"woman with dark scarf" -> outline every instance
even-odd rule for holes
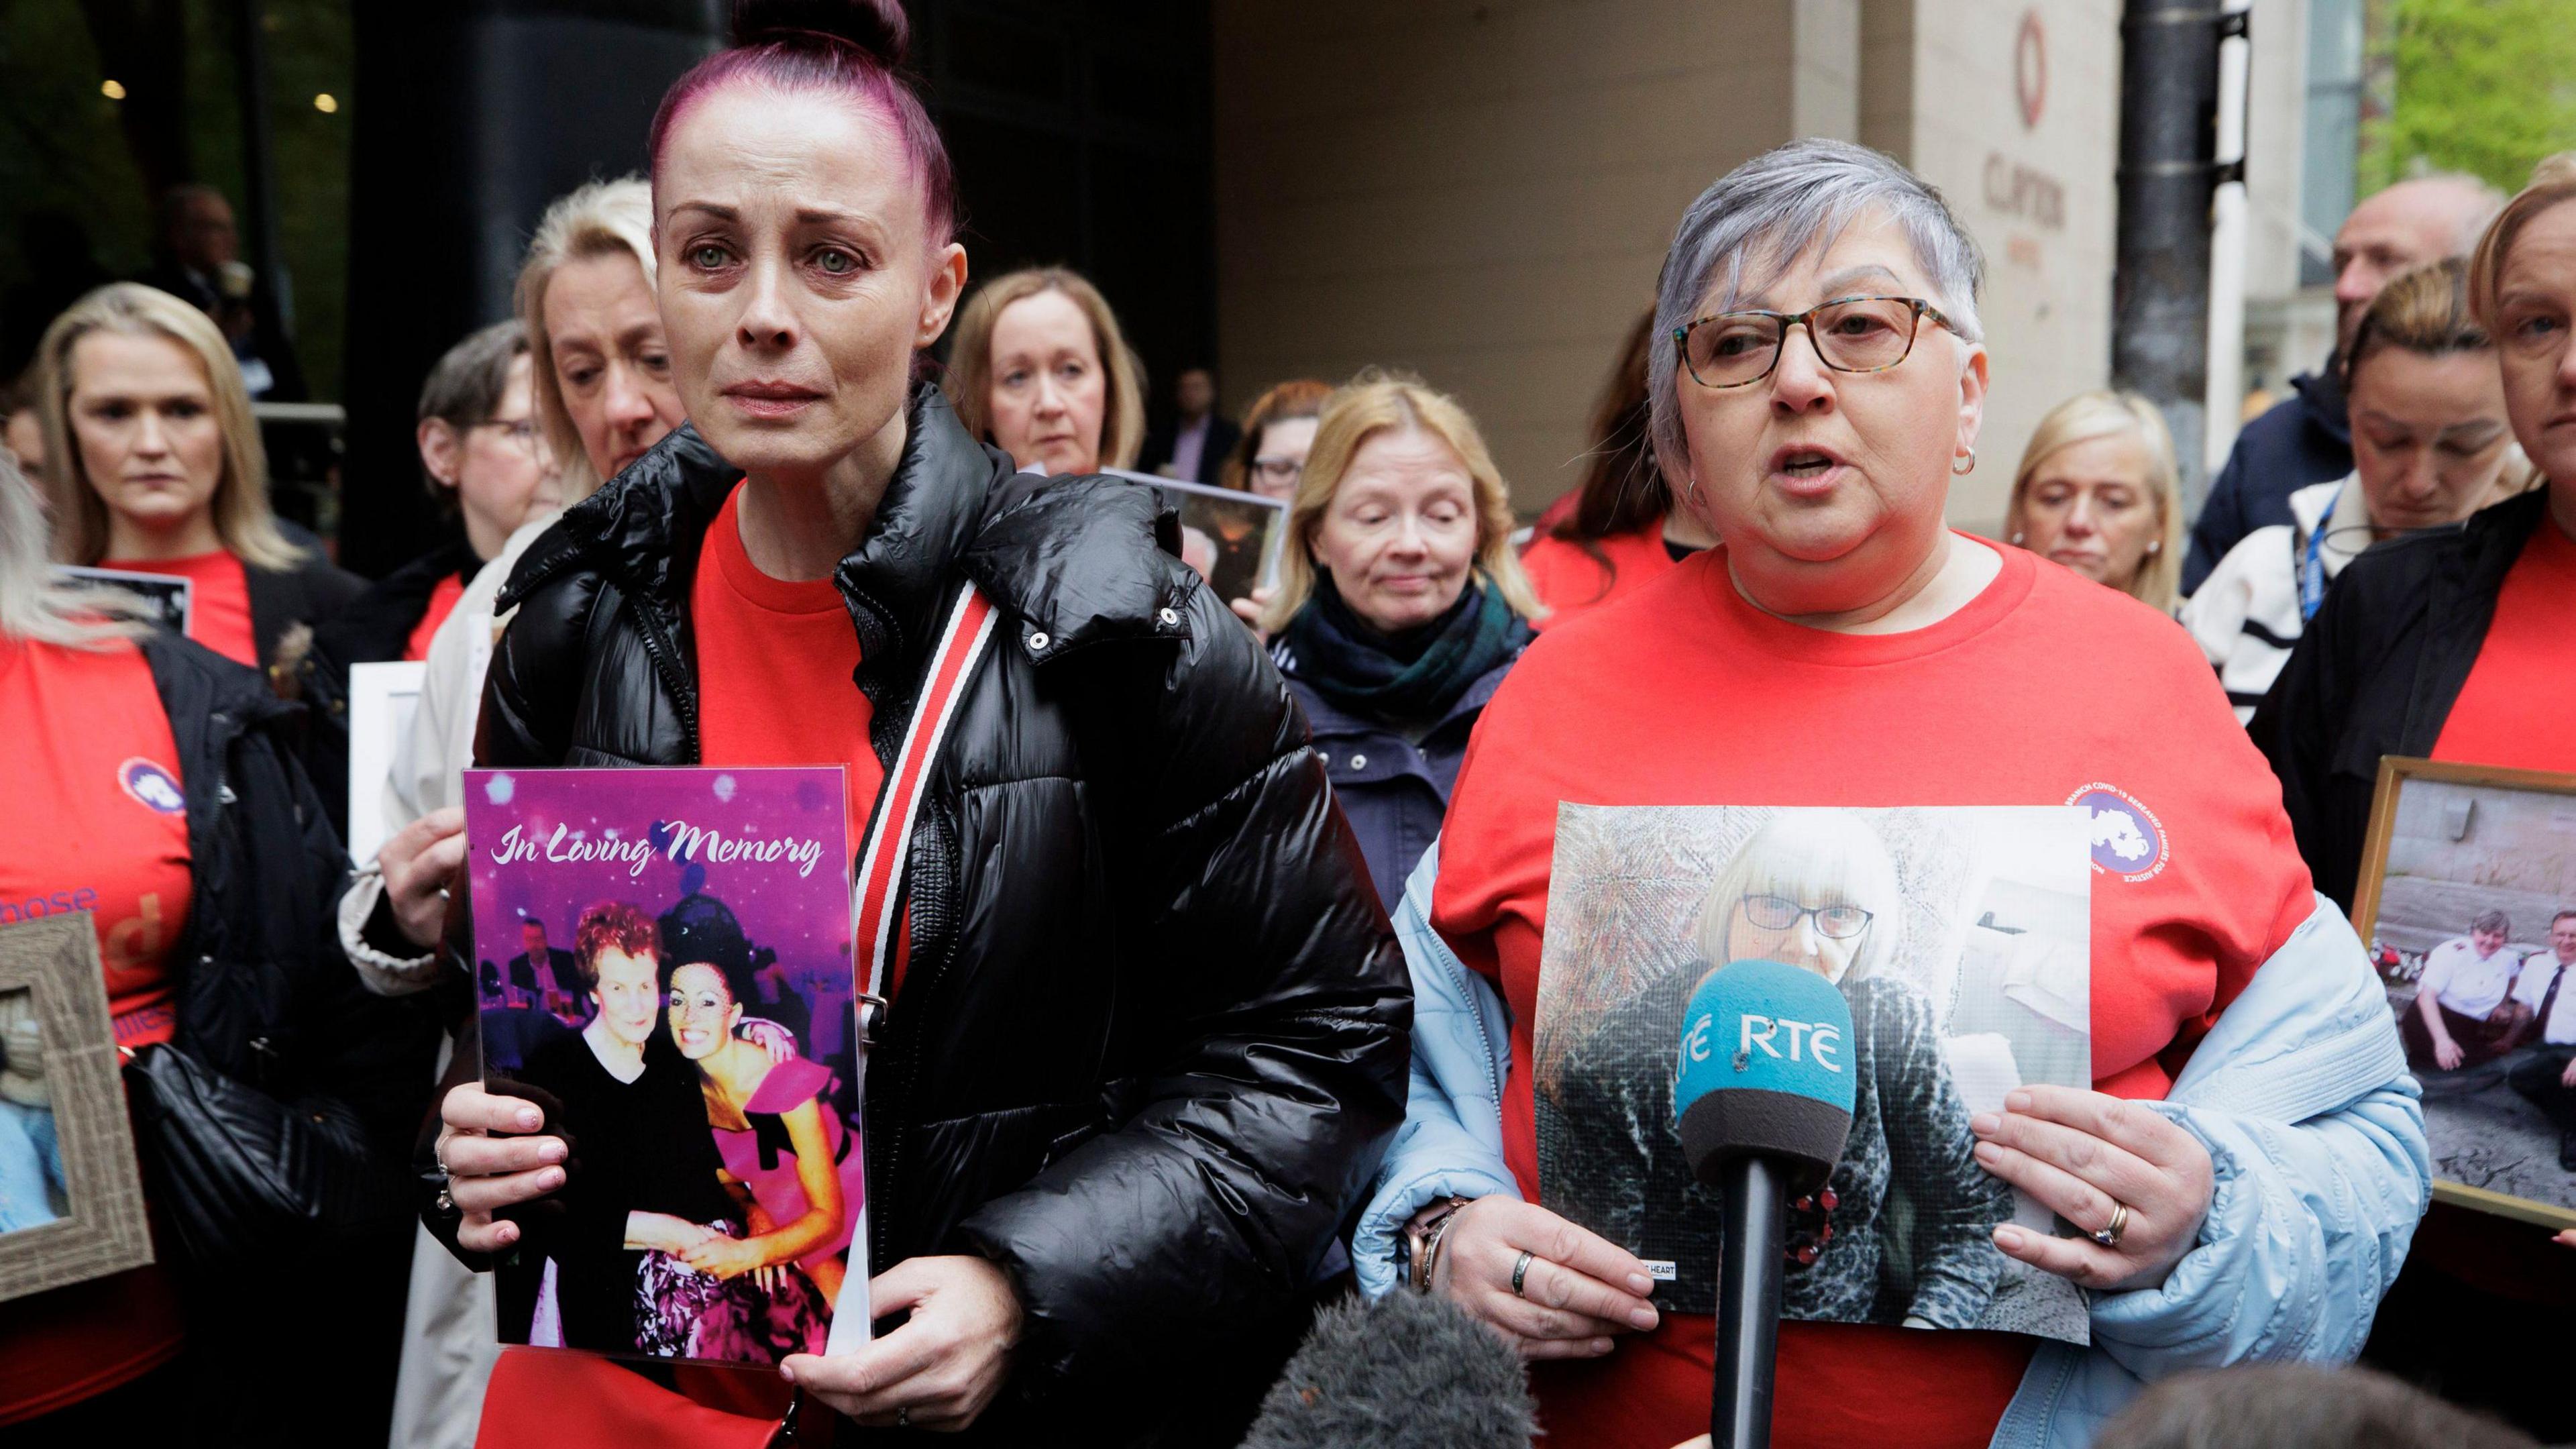
[[[1359,841],[1381,901],[1397,901],[1406,876],[1437,836],[1472,729],[1484,705],[1533,636],[1529,621],[1543,613],[1510,547],[1513,517],[1507,491],[1473,420],[1454,400],[1409,377],[1367,372],[1326,400],[1290,512],[1278,594],[1264,616],[1275,657],[1308,719],[1338,800]]]

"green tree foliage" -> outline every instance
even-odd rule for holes
[[[236,83],[237,7],[212,0],[0,0],[0,339],[24,348],[71,289],[141,271],[151,263],[154,181],[145,164],[215,186],[245,208],[241,115]],[[347,0],[263,0],[281,249],[297,349],[313,392],[324,399],[339,396],[347,248],[348,153],[354,60]],[[134,125],[136,105],[148,106],[173,135]],[[333,96],[332,112],[315,108],[320,93]],[[111,79],[126,93],[120,99],[102,93]],[[0,355],[0,374],[15,363]]]
[[[2524,184],[2538,159],[2576,145],[2576,0],[2387,0],[2383,62],[2393,71],[2393,97],[2388,114],[2365,123],[2363,193],[2424,169],[2458,171],[2479,176],[2509,192]]]

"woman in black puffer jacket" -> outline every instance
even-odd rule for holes
[[[902,747],[942,624],[971,582],[999,620],[929,773],[906,872],[910,954],[868,1062],[864,1133],[875,1310],[911,1318],[853,1355],[786,1360],[797,1384],[868,1426],[971,1430],[974,1442],[1230,1443],[1282,1358],[1340,1219],[1402,1115],[1410,999],[1399,957],[1297,710],[1257,643],[1179,560],[1151,492],[1108,478],[1034,480],[967,435],[934,388],[906,384],[913,352],[938,338],[965,276],[938,137],[888,66],[901,37],[900,10],[852,6],[850,39],[818,35],[807,4],[792,29],[760,31],[754,4],[736,16],[750,37],[675,86],[653,143],[661,304],[680,392],[693,420],[530,547],[500,605],[514,615],[487,676],[478,757],[524,767],[845,762],[864,797]],[[516,1240],[490,1209],[542,1193],[541,1138],[492,1139],[522,1104],[462,1086],[443,1109],[459,1245],[486,1252]],[[905,157],[901,185],[882,182],[850,156]]]

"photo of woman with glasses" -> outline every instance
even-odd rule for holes
[[[1856,811],[1814,808],[1774,813],[1724,862],[1700,909],[1692,959],[1612,1010],[1553,1070],[1559,1112],[1538,1094],[1541,1162],[1582,1162],[1560,1185],[1542,1170],[1542,1194],[1549,1205],[1614,1242],[1642,1245],[1644,1259],[1673,1263],[1672,1286],[1656,1290],[1679,1310],[1714,1291],[1721,1195],[1694,1179],[1672,1121],[1676,1026],[1694,989],[1735,961],[1769,960],[1811,971],[1836,985],[1851,1009],[1855,1112],[1841,1160],[1824,1190],[1792,1201],[1782,1311],[1789,1319],[1957,1328],[1978,1327],[2008,1265],[1989,1235],[2015,1208],[2010,1186],[1977,1168],[1967,1106],[1943,1057],[1941,1017],[1898,955],[1906,942],[1897,872],[1875,827]]]

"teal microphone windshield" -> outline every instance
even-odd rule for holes
[[[1736,1156],[1769,1157],[1786,1171],[1793,1195],[1820,1187],[1841,1156],[1854,1108],[1854,1068],[1851,1012],[1839,989],[1817,974],[1773,961],[1738,961],[1711,972],[1691,993],[1683,1015],[1674,1098],[1676,1125],[1693,1172],[1702,1183],[1716,1185],[1719,1165]]]

